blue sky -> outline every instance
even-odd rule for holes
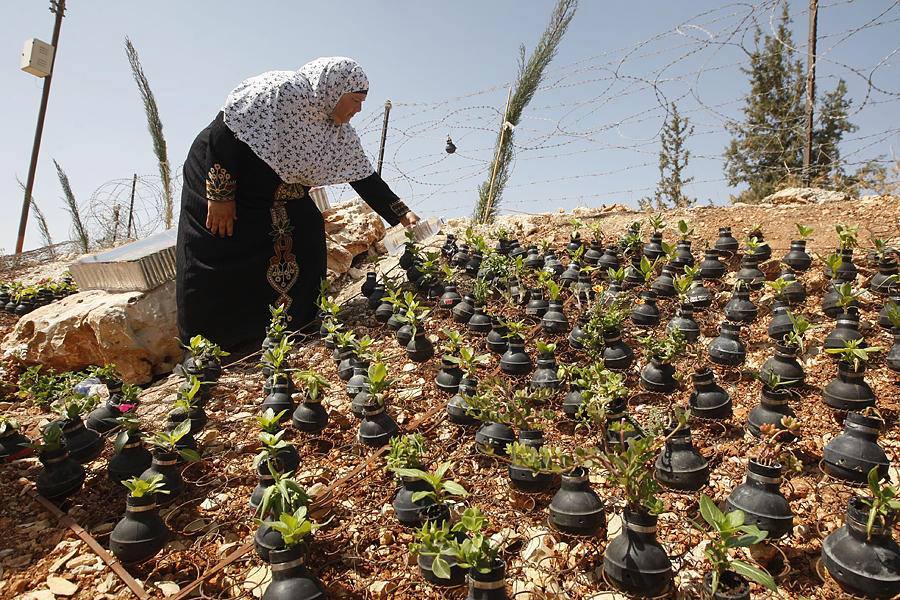
[[[293,69],[320,55],[347,55],[359,60],[372,82],[364,111],[354,121],[371,156],[377,154],[383,102],[393,101],[384,175],[398,193],[423,216],[469,215],[479,183],[488,176],[493,144],[521,43],[531,49],[544,28],[554,2],[513,0],[292,2],[220,0],[109,2],[72,0],[64,21],[34,195],[47,214],[55,240],[69,238],[69,224],[51,157],[63,166],[87,215],[106,212],[86,207],[96,190],[99,206],[127,199],[126,186],[105,183],[139,174],[150,185],[157,171],[141,103],[124,52],[124,36],[132,38],[158,101],[173,167],[178,170],[195,135],[213,118],[229,90],[245,78],[271,69]],[[516,131],[517,159],[501,207],[509,211],[536,212],[615,202],[630,204],[651,193],[657,177],[658,130],[665,117],[665,102],[675,100],[696,126],[688,147],[695,153],[688,172],[697,179],[687,191],[702,201],[724,202],[733,192],[722,179],[721,154],[729,139],[723,124],[740,116],[740,99],[748,86],[739,66],[747,60],[740,46],[751,47],[754,22],[768,30],[775,3],[769,0],[740,5],[698,0],[689,2],[583,0],[547,77]],[[823,0],[819,14],[820,90],[827,91],[844,76],[857,107],[867,100],[852,119],[860,128],[842,149],[853,163],[900,150],[898,127],[900,91],[900,6],[887,0]],[[22,196],[15,177],[25,180],[42,81],[18,70],[18,56],[25,38],[51,39],[52,17],[44,0],[6,0],[1,25],[0,114],[0,192],[6,206],[0,230],[0,249],[13,250]],[[807,0],[790,2],[798,48],[805,57]],[[25,248],[40,246],[39,230],[31,220]],[[452,156],[442,151],[449,133],[460,150]],[[350,196],[347,187],[329,190],[333,201]]]

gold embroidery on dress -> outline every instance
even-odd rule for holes
[[[283,201],[276,201],[271,208],[273,245],[274,251],[267,270],[267,280],[278,295],[276,305],[283,304],[286,310],[290,308],[292,301],[290,290],[299,278],[299,266],[295,256],[292,251],[293,241],[293,228]]]
[[[274,201],[287,201],[305,198],[307,195],[307,191],[305,186],[299,183],[280,183],[276,188],[274,194]]]
[[[399,199],[391,202],[390,207],[391,211],[397,216],[401,216],[410,211],[403,201]]]
[[[209,170],[206,181],[206,196],[209,200],[216,201],[233,201],[235,198],[236,182],[230,173],[217,162]]]

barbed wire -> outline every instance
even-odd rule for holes
[[[777,39],[782,0],[760,0],[753,2],[734,2],[698,13],[636,43],[550,67],[531,107],[524,112],[513,139],[514,160],[502,207],[541,201],[552,203],[615,197],[630,204],[655,188],[659,135],[675,101],[681,114],[689,117],[696,130],[690,140],[692,166],[703,165],[688,189],[696,192],[706,184],[725,185],[724,168],[722,153],[730,137],[728,130],[742,125],[747,85],[725,90],[715,84],[747,67],[758,30]],[[479,184],[489,176],[508,81],[429,102],[393,101],[383,175],[410,206],[441,214],[473,207]],[[819,34],[816,58],[819,90],[844,78],[851,87],[853,103],[849,112],[850,120],[863,120],[858,135],[847,135],[841,142],[841,158],[828,167],[848,169],[873,163],[891,166],[893,145],[900,142],[900,129],[884,118],[877,125],[868,117],[877,108],[883,112],[900,102],[900,80],[890,68],[900,46],[884,49],[867,64],[849,64],[839,51],[877,29],[897,27],[900,22],[900,1],[854,3],[849,0],[820,3],[819,14],[833,24],[838,19],[846,26]],[[552,191],[559,185],[608,185],[630,175],[640,176],[639,185],[585,193],[548,193],[524,199],[515,196],[523,190]],[[358,128],[367,148],[377,148],[381,133],[381,106],[360,118],[364,125]],[[609,152],[617,153],[615,167],[586,170],[568,168],[568,158],[581,157],[581,166],[594,154],[601,160]],[[806,8],[793,14],[794,40],[805,40]],[[778,39],[805,62],[805,44]],[[776,124],[785,131],[802,132],[802,120]],[[455,154],[445,154],[443,144],[449,133],[458,149]],[[347,186],[331,190],[336,202],[353,193]],[[461,201],[451,207],[439,198],[456,195]],[[779,90],[803,95],[805,89]],[[641,158],[623,161],[624,155]]]
[[[549,66],[532,104],[523,113],[512,140],[513,160],[501,212],[527,206],[547,210],[573,207],[572,203],[608,200],[632,205],[655,189],[660,135],[674,102],[695,128],[687,143],[691,153],[686,193],[702,198],[729,188],[722,154],[734,129],[742,125],[749,84],[734,86],[734,76],[747,68],[757,32],[777,38],[782,0],[751,0],[725,4],[696,13],[636,42]],[[383,176],[408,205],[425,214],[452,216],[468,212],[475,204],[478,186],[489,176],[509,81],[500,82],[431,101],[392,101]],[[900,49],[900,0],[833,0],[819,3],[819,16],[829,24],[843,22],[842,28],[829,27],[819,35],[816,58],[818,89],[826,89],[844,78],[852,88],[851,122],[861,121],[859,131],[842,139],[840,160],[826,166],[849,171],[872,164],[894,165],[893,146],[900,143],[900,128],[893,120],[873,117],[900,105],[900,77],[890,68]],[[94,239],[125,237],[132,177],[108,181],[94,192],[84,208]],[[163,198],[158,175],[138,176],[133,214],[132,238],[160,230]],[[874,31],[894,27],[898,33],[865,64],[850,64],[842,51]],[[353,122],[375,164],[382,129],[383,105],[373,104]],[[791,49],[797,59],[805,60],[805,30],[808,8],[793,11],[794,41],[777,40]],[[356,195],[349,185],[330,187],[333,204]],[[802,132],[802,118],[769,126],[792,132]],[[450,155],[443,150],[448,134],[454,141],[457,151]],[[786,176],[785,170],[770,166],[767,171]],[[803,94],[803,89],[777,91]],[[175,182],[177,201],[180,181]]]

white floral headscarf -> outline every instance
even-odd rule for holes
[[[358,181],[375,172],[352,125],[333,123],[330,116],[343,93],[368,91],[368,79],[357,61],[343,57],[323,57],[308,63],[297,71],[270,71],[244,81],[230,93],[223,108],[224,122],[237,138],[245,143],[287,183],[298,183],[311,186],[318,186]]]

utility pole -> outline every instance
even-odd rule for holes
[[[809,0],[809,21],[806,92],[805,123],[805,139],[803,155],[803,167],[802,178],[804,185],[809,186],[811,179],[811,168],[813,137],[813,128],[815,93],[815,77],[816,57],[818,0]]]
[[[386,100],[384,108],[384,113],[383,126],[380,145],[379,156],[377,166],[377,173],[381,176],[382,170],[383,160],[389,116],[392,105],[391,100]]]
[[[35,133],[31,158],[25,189],[15,253],[18,254],[22,252],[23,248],[31,198],[34,182],[44,123],[55,62],[58,55],[58,44],[62,20],[64,15],[66,0],[50,0],[50,12],[56,15],[51,44],[53,51],[50,73],[44,78],[42,96]]]

